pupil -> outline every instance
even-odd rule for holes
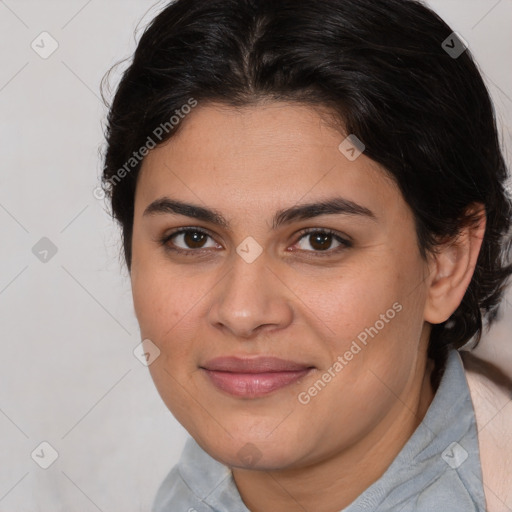
[[[194,247],[201,247],[201,243],[205,235],[201,233],[195,232],[189,232],[185,234],[185,237],[187,245]]]
[[[330,245],[330,239],[332,235],[328,234],[321,234],[317,233],[312,235],[313,237],[314,243],[311,243],[312,247],[322,250],[328,249]],[[320,246],[320,247],[314,245],[318,242]]]

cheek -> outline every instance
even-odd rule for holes
[[[158,387],[166,394],[172,388],[174,395],[183,387],[193,386],[190,380],[191,376],[197,369],[197,360],[202,351],[205,336],[202,330],[209,300],[216,280],[209,277],[205,272],[193,272],[181,270],[162,264],[162,259],[148,256],[142,265],[138,265],[132,281],[133,301],[142,339],[149,339],[160,349],[160,355],[149,368]],[[179,381],[173,382],[171,376]]]
[[[194,305],[200,301],[202,295],[201,290],[189,291],[191,286],[190,280],[184,280],[178,276],[170,276],[166,273],[153,270],[139,273],[137,279],[132,279],[132,289],[134,306],[142,337],[151,339],[158,345],[165,339],[172,336],[172,331],[182,328],[187,316],[194,314]]]
[[[146,338],[155,339],[161,337],[158,335],[164,326],[170,319],[168,315],[173,314],[168,309],[169,304],[175,303],[172,300],[172,289],[164,283],[164,279],[160,278],[157,271],[148,272],[144,266],[137,265],[134,273],[132,273],[132,292],[135,312],[141,331],[141,335]]]
[[[177,273],[170,274],[168,270],[163,271],[155,261],[152,265],[149,256],[142,265],[134,265],[135,271],[132,275],[132,289],[134,305],[142,339],[149,339],[160,349],[160,354],[148,368],[157,390],[172,413],[191,433],[196,433],[196,425],[191,419],[197,411],[191,415],[190,397],[199,396],[194,381],[195,357],[200,348],[194,332],[194,314],[198,314],[195,308],[200,307],[200,300],[204,293],[191,285],[191,279]]]
[[[311,287],[307,296],[308,307],[316,313],[316,324],[322,326],[331,365],[341,356],[344,360],[343,379],[337,379],[339,384],[350,388],[355,396],[377,397],[387,394],[386,387],[398,392],[407,380],[419,354],[423,324],[423,311],[427,290],[422,286],[423,266],[411,248],[411,256],[401,257],[374,258],[361,264],[355,272],[338,272],[336,277],[322,283],[317,281],[315,287]]]
[[[376,259],[372,261],[365,262],[339,269],[325,277],[308,279],[296,279],[294,289],[296,294],[307,307],[309,314],[319,326],[323,326],[325,335],[333,339],[341,341],[341,345],[336,347],[337,350],[344,349],[343,344],[355,338],[376,323],[379,331],[392,322],[396,315],[393,305],[404,298],[404,285],[400,277],[400,273],[388,262]],[[364,333],[361,337],[364,342]],[[385,319],[380,319],[383,314]]]
[[[131,274],[131,284],[134,308],[140,328],[142,337],[151,339],[158,345],[168,332],[181,322],[186,315],[200,299],[204,293],[196,280],[184,277],[184,273],[172,269],[169,264],[166,264],[160,247],[154,247],[136,235],[138,231],[134,230],[132,267]]]

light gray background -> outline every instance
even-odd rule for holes
[[[140,342],[127,273],[120,263],[119,233],[105,211],[105,203],[92,196],[101,171],[102,122],[107,111],[100,100],[99,85],[103,74],[116,62],[131,55],[144,27],[161,5],[139,0],[0,0],[0,139],[1,143],[0,200],[0,321],[2,340],[0,363],[0,512],[73,511],[133,512],[148,511],[158,485],[179,456],[187,433],[171,416],[155,390],[148,371],[134,356],[132,350]],[[433,0],[428,2],[465,38],[484,72],[497,108],[507,159],[511,163],[512,75],[512,0]],[[512,323],[508,301],[502,319],[481,344],[478,352],[512,372]],[[60,44],[56,52],[44,60],[31,47],[31,43],[45,30]],[[30,456],[43,440],[51,444],[58,453],[56,461],[45,471]],[[32,248],[42,237],[48,237],[59,251],[44,264],[32,253]],[[49,456],[49,449],[43,447],[39,460]],[[117,84],[118,75],[114,74],[111,83]]]

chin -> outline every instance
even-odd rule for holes
[[[253,470],[277,470],[292,467],[297,463],[299,457],[302,457],[301,448],[304,448],[303,443],[292,443],[289,436],[267,436],[247,435],[230,438],[226,433],[221,439],[214,439],[210,431],[201,436],[193,435],[199,445],[213,458],[230,467]]]

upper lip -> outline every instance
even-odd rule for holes
[[[313,367],[307,364],[286,360],[270,356],[261,356],[254,358],[227,356],[213,358],[200,367],[212,371],[219,371],[237,373],[260,373],[302,371]]]

